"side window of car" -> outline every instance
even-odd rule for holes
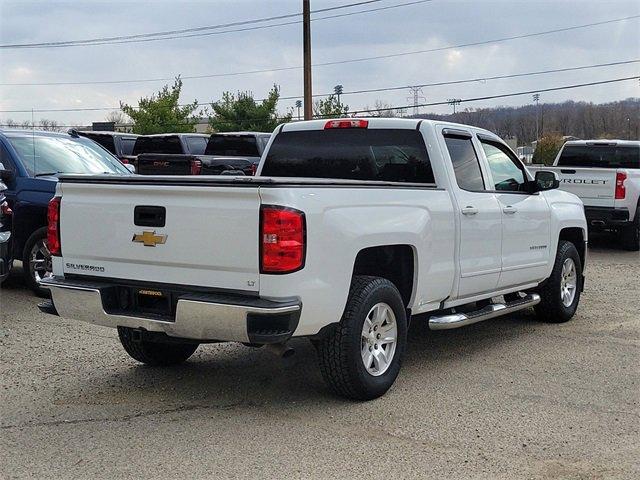
[[[481,191],[485,190],[485,186],[479,161],[470,136],[466,136],[450,134],[445,134],[445,140],[450,157],[453,165],[457,183],[460,188],[469,191]]]
[[[511,156],[506,153],[500,145],[480,140],[485,153],[494,182],[494,187],[496,191],[526,191],[526,184],[527,180],[524,171]]]
[[[204,154],[206,147],[207,143],[207,139],[200,137],[187,137],[186,141],[190,152],[193,155],[200,155]]]

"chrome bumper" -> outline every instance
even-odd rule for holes
[[[301,303],[295,300],[288,300],[277,302],[251,297],[194,293],[181,295],[178,300],[174,319],[169,320],[153,318],[135,313],[111,313],[105,308],[104,297],[116,285],[61,279],[55,277],[42,281],[42,286],[51,289],[51,305],[41,305],[41,310],[68,318],[108,327],[127,327],[155,332],[162,332],[169,336],[207,341],[232,341],[256,343],[276,343],[284,341],[293,335],[301,312]]]

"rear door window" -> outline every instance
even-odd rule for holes
[[[133,150],[135,145],[136,139],[135,137],[121,137],[121,150],[122,150],[121,154],[124,155],[132,155]]]
[[[213,134],[210,138],[205,151],[205,155],[256,157],[260,156],[257,143],[256,137],[252,135],[217,135]]]
[[[602,145],[568,145],[563,149],[558,162],[558,166],[584,167],[601,168],[640,168],[640,148],[636,146],[618,146],[607,144]]]
[[[262,173],[266,176],[347,179],[369,181],[380,181],[433,184],[435,180],[426,148],[421,133],[416,130],[400,129],[337,129],[283,132],[276,136],[267,154]]]
[[[144,153],[173,154],[184,154],[181,142],[179,136],[168,136],[154,137],[148,136],[150,137],[138,137],[133,150],[133,155],[138,155]]]
[[[207,138],[203,137],[186,137],[186,141],[189,151],[193,155],[200,155],[204,154],[207,144]]]
[[[485,190],[484,182],[478,158],[473,145],[471,137],[452,135],[445,135],[445,142],[453,165],[457,183],[461,189],[469,191],[481,191]]]

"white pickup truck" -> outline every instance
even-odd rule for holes
[[[560,180],[560,188],[575,194],[583,200],[589,230],[610,230],[616,232],[624,248],[634,251],[640,250],[640,141],[605,140],[567,141],[559,152],[552,167],[533,165],[532,170],[541,169],[557,172]]]
[[[407,119],[345,119],[291,123],[277,127],[262,157],[256,177],[63,176],[49,208],[49,248],[53,255],[54,277],[45,281],[53,299],[39,307],[46,312],[116,329],[128,355],[149,365],[168,365],[185,361],[201,343],[231,341],[283,351],[290,337],[308,337],[316,346],[322,375],[333,392],[353,399],[370,399],[383,395],[396,379],[404,356],[410,318],[427,322],[432,329],[452,329],[534,306],[541,321],[563,322],[573,318],[584,283],[587,229],[582,203],[575,195],[558,190],[557,175],[542,171],[533,179],[511,150],[494,133],[463,125]]]

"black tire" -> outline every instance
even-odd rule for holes
[[[25,283],[37,296],[45,298],[49,297],[50,293],[49,289],[41,287],[35,275],[35,271],[32,270],[30,266],[30,258],[32,250],[36,244],[41,241],[46,241],[47,235],[47,227],[41,227],[31,234],[26,243],[23,252],[22,260],[23,264],[23,272]],[[46,270],[50,272],[50,265],[48,265]]]
[[[628,226],[624,228],[620,229],[619,233],[621,242],[624,249],[630,251],[640,251],[640,202],[636,209],[636,213],[633,222]]]
[[[185,362],[195,352],[199,345],[198,343],[168,343],[156,342],[134,339],[133,334],[133,329],[125,327],[118,327],[118,333],[121,343],[125,350],[133,359],[150,366],[169,366],[179,364]]]
[[[407,323],[406,312],[401,295],[395,285],[387,279],[370,276],[356,276],[352,281],[346,307],[340,322],[326,328],[314,342],[318,355],[322,375],[329,388],[337,395],[356,400],[370,400],[380,397],[392,386],[398,375],[406,348],[407,332]],[[365,319],[372,308],[379,303],[386,303],[391,309],[396,318],[397,334],[395,353],[386,371],[377,377],[367,371],[361,354],[362,331]]]
[[[583,280],[582,269],[582,265],[579,254],[574,244],[568,241],[561,240],[559,242],[554,265],[551,275],[536,291],[541,297],[541,302],[535,306],[535,310],[537,317],[540,321],[551,323],[561,323],[569,321],[574,315],[579,303]],[[577,278],[577,285],[574,298],[570,305],[565,306],[562,300],[561,295],[562,270],[564,264],[567,259],[572,259],[576,268]]]

